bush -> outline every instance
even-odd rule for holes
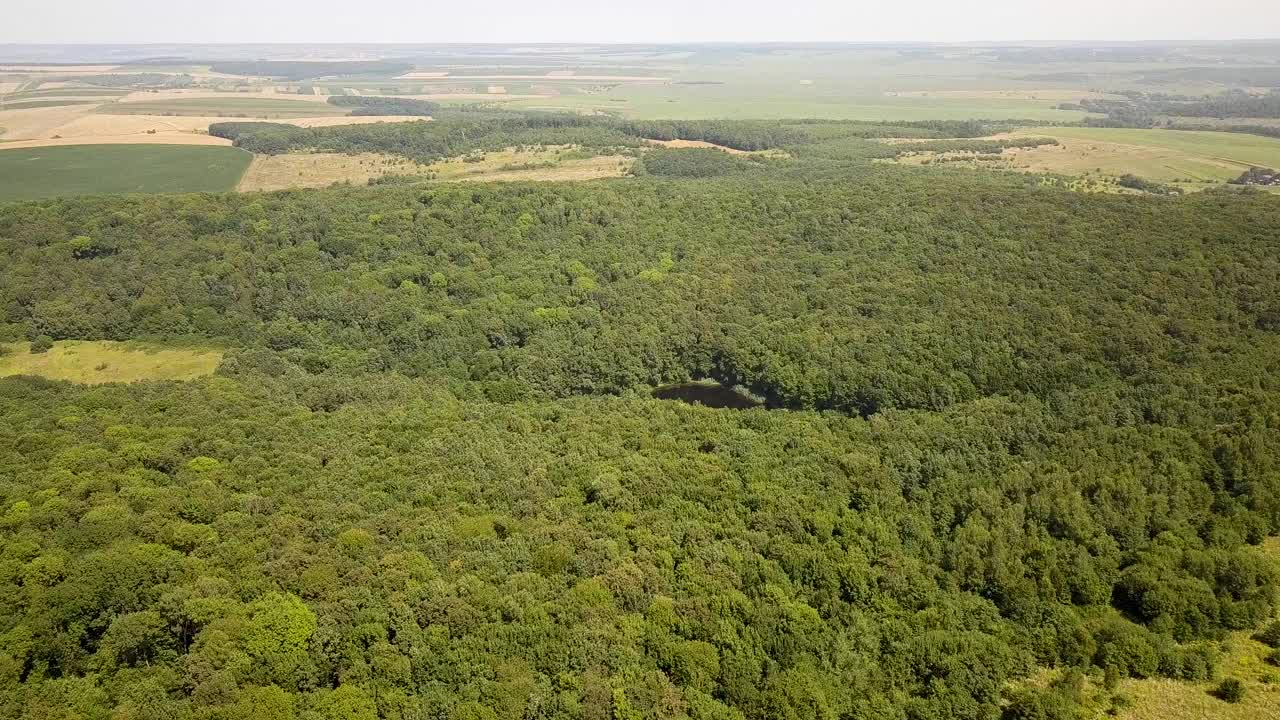
[[[1253,636],[1257,641],[1261,642],[1272,648],[1280,648],[1280,621],[1274,621],[1266,627]]]
[[[1242,701],[1246,693],[1244,686],[1237,678],[1229,678],[1222,681],[1216,689],[1211,693],[1216,697],[1224,702],[1235,703]]]
[[[38,354],[46,352],[52,348],[54,344],[53,338],[47,335],[42,335],[33,340],[30,346],[30,352],[33,354]]]

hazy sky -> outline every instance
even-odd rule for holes
[[[121,42],[667,42],[733,40],[910,40],[933,41],[998,40],[1126,40],[1280,38],[1280,0],[823,0],[655,0],[621,3],[596,0],[223,0],[196,2],[167,0],[0,0],[0,43]]]

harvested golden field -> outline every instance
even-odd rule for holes
[[[25,128],[26,138],[17,132],[9,132],[4,139],[13,141],[0,143],[0,149],[88,144],[164,144],[229,145],[231,141],[207,135],[209,122],[222,120],[215,118],[115,115],[85,113],[60,115],[51,113],[41,117],[52,127],[33,122]]]
[[[431,121],[432,117],[426,116],[328,116],[297,118],[277,120],[271,122],[281,122],[307,128],[318,127],[326,127],[340,125],[349,125],[425,121]],[[226,118],[219,118],[218,121],[226,121]]]
[[[400,157],[368,153],[355,155],[328,153],[293,153],[273,156],[256,156],[237,187],[238,191],[265,191],[298,188],[326,187],[336,183],[348,182],[363,185],[370,179],[390,174],[423,175],[429,171],[428,167]]]
[[[0,127],[6,128],[0,135],[0,141],[48,138],[57,133],[56,129],[78,117],[92,113],[93,106],[70,106],[12,109],[0,111]]]
[[[0,355],[0,376],[28,375],[87,384],[152,380],[186,380],[212,374],[222,361],[222,350],[210,349],[173,348],[141,343],[105,341],[59,341],[46,353],[30,354],[28,342],[3,345],[5,353]]]
[[[0,142],[0,151],[25,148],[55,147],[85,145],[184,145],[231,146],[233,141],[204,134],[170,131],[165,132],[119,135],[106,135],[87,137],[57,138]]]
[[[207,99],[226,99],[230,98],[253,99],[290,100],[312,103],[327,103],[327,97],[313,94],[286,93],[278,92],[272,85],[239,91],[223,91],[203,89],[176,89],[137,91],[123,97],[119,102],[123,104],[134,103],[158,103],[174,100]]]
[[[142,143],[225,145],[231,142],[207,135],[209,124],[229,121],[233,118],[197,115],[179,115],[115,114],[94,112],[94,106],[68,106],[0,111],[0,128],[6,128],[0,135],[0,148],[34,147],[85,144]],[[431,118],[415,116],[357,116],[334,115],[270,120],[305,127],[325,127],[335,125],[423,121]],[[236,121],[269,120],[265,118],[234,118]]]
[[[718,149],[731,154],[745,155],[750,153],[744,151],[719,145],[705,141],[700,141],[676,139],[674,140],[646,140],[647,143],[659,146],[678,149],[697,148],[709,148]]]

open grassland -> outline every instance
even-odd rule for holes
[[[138,192],[210,192],[231,190],[238,184],[253,156],[239,148],[170,145],[127,145],[121,144],[0,150],[0,201],[9,201],[84,194]]]
[[[926,96],[847,96],[838,93],[826,94],[815,90],[815,86],[799,86],[780,94],[772,94],[763,89],[665,85],[661,86],[621,86],[596,94],[569,94],[519,102],[522,107],[611,112],[641,119],[681,118],[704,119],[743,117],[766,119],[804,118],[866,120],[913,120],[1018,119],[1052,121],[1075,121],[1086,117],[1086,113],[1056,109],[1057,102],[1020,99],[987,99]]]
[[[1109,181],[1127,174],[1189,190],[1201,189],[1236,178],[1253,166],[1280,167],[1280,140],[1238,133],[1132,129],[1067,127],[1063,128],[1033,128],[1002,136],[1045,136],[1057,139],[1060,145],[1021,149],[1009,149],[999,156],[986,156],[924,153],[903,158],[899,161],[910,164],[929,164],[941,162],[956,165],[1098,178]]]
[[[106,104],[99,108],[99,112],[115,114],[176,115],[259,118],[289,118],[315,116],[331,116],[343,114],[340,109],[326,103],[320,103],[313,100],[258,96],[244,97],[228,92],[225,97],[178,97],[166,99],[120,102]],[[289,96],[299,98],[316,96]]]
[[[1219,647],[1224,652],[1215,681],[1196,683],[1157,678],[1124,680],[1118,690],[1131,701],[1129,706],[1115,715],[1120,720],[1270,720],[1280,717],[1280,669],[1264,662],[1271,648],[1253,639],[1250,632],[1232,633]],[[1239,679],[1245,688],[1245,697],[1240,703],[1227,703],[1209,693],[1225,678]],[[1280,568],[1280,537],[1271,537],[1264,541],[1259,551],[1269,557]]]
[[[1280,717],[1280,669],[1267,664],[1264,659],[1271,648],[1250,638],[1248,633],[1236,633],[1223,642],[1224,657],[1219,667],[1219,680],[1199,683],[1154,678],[1122,681],[1118,690],[1131,699],[1131,705],[1116,716],[1121,720],[1269,720]],[[1223,677],[1239,679],[1245,688],[1245,697],[1240,703],[1227,703],[1210,694]]]
[[[87,384],[152,380],[187,380],[212,374],[221,362],[223,351],[214,349],[173,348],[142,343],[103,341],[60,341],[46,352],[34,354],[29,352],[29,343],[18,343],[1,346],[5,352],[0,353],[0,376],[28,375]]]
[[[433,178],[440,181],[578,181],[625,176],[635,162],[634,158],[618,155],[595,155],[583,157],[574,148],[549,146],[540,150],[523,150],[514,148],[439,161],[428,166]]]
[[[423,175],[429,171],[428,167],[401,157],[369,153],[352,155],[332,153],[293,153],[271,156],[256,156],[236,188],[241,191],[263,191],[293,188],[322,187],[344,182],[363,184],[371,179],[390,174]]]

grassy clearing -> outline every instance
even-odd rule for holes
[[[1096,179],[1100,187],[1113,188],[1115,178],[1128,174],[1190,190],[1203,189],[1235,178],[1252,166],[1280,167],[1280,140],[1238,133],[1069,127],[1065,128],[1037,128],[1015,132],[1014,136],[1046,136],[1059,139],[1060,145],[1007,150],[1000,156],[978,157],[967,155],[925,153],[903,158],[899,161],[910,164],[948,163],[952,165],[1067,175]]]
[[[1233,633],[1219,646],[1223,653],[1216,680],[1197,683],[1160,679],[1124,680],[1117,691],[1131,700],[1130,705],[1114,716],[1120,720],[1268,720],[1280,717],[1280,669],[1266,663],[1264,659],[1272,649],[1251,638],[1252,632]],[[1225,677],[1239,679],[1245,687],[1245,699],[1239,703],[1227,703],[1210,694]],[[1280,565],[1280,536],[1265,540],[1258,550]],[[1100,688],[1094,688],[1099,694],[1100,705],[1105,703]]]
[[[1083,147],[1092,142],[1140,148],[1159,157],[1145,156],[1138,158],[1136,168],[1144,171],[1154,179],[1177,180],[1179,175],[1200,179],[1227,179],[1235,177],[1252,166],[1280,167],[1280,140],[1247,134],[1234,133],[1106,128],[1069,128],[1030,129],[1022,134],[1051,136],[1076,147]]]
[[[90,145],[0,150],[0,202],[82,194],[138,192],[203,192],[226,191],[235,188],[252,160],[252,154],[237,148],[217,146],[150,145],[119,144],[115,145]]]
[[[187,380],[212,374],[221,362],[223,353],[215,349],[174,348],[156,345],[107,341],[60,341],[45,353],[31,354],[28,342],[3,345],[5,352],[0,355],[0,376],[28,375],[87,384],[152,380]]]
[[[1271,649],[1249,638],[1249,633],[1237,633],[1223,643],[1224,657],[1219,669],[1219,678],[1237,678],[1245,686],[1245,697],[1240,703],[1227,703],[1210,694],[1220,681],[1193,683],[1162,679],[1126,680],[1120,684],[1119,691],[1133,700],[1131,706],[1115,716],[1121,720],[1265,720],[1280,718],[1280,669],[1266,664],[1263,659]]]
[[[576,181],[625,176],[634,162],[634,158],[618,155],[594,155],[582,156],[578,150],[565,146],[547,146],[541,149],[523,149],[509,148],[502,151],[481,153],[465,157],[452,158],[434,163],[427,167],[437,181]]]
[[[113,114],[172,115],[230,117],[286,118],[342,115],[342,109],[331,105],[310,100],[294,100],[271,97],[238,97],[228,92],[227,97],[203,97],[177,98],[110,103],[100,108],[99,112]]]
[[[348,182],[364,185],[368,180],[389,174],[424,175],[431,168],[400,157],[370,153],[353,155],[329,153],[292,153],[275,156],[256,156],[236,188],[241,191],[265,191],[291,188],[326,187],[335,183]]]

